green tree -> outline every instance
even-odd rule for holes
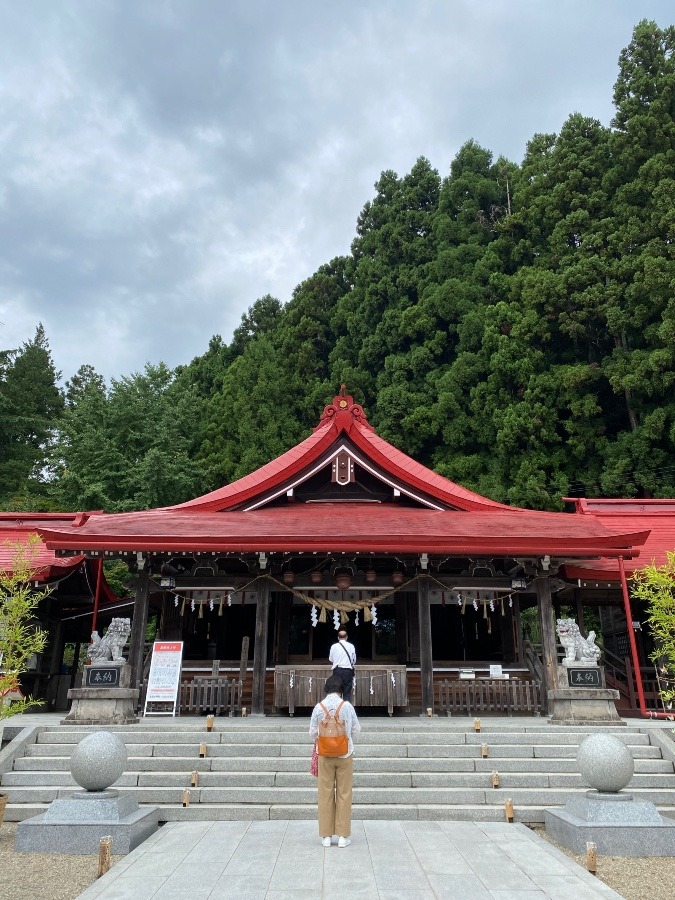
[[[59,374],[55,369],[44,328],[39,325],[33,338],[16,351],[4,351],[0,360],[0,505],[16,509],[40,507],[45,494],[44,476],[49,445],[63,409],[63,396],[57,385]]]
[[[654,562],[633,573],[632,596],[644,603],[647,610],[647,619],[655,644],[655,649],[650,656],[659,669],[663,681],[667,685],[660,691],[663,701],[670,709],[675,699],[675,551],[667,553],[667,561],[658,567]]]
[[[25,542],[13,544],[11,571],[0,569],[0,719],[23,712],[37,702],[30,697],[21,698],[13,695],[20,693],[20,676],[28,669],[28,663],[32,656],[43,651],[47,635],[36,626],[35,613],[40,602],[50,593],[50,589],[36,590],[31,583],[35,581],[38,537],[33,535]]]
[[[201,401],[193,387],[161,363],[157,366],[147,365],[144,372],[113,381],[108,391],[103,381],[91,367],[82,367],[67,387],[67,404],[53,458],[54,481],[53,492],[60,504],[70,509],[104,509],[108,511],[120,511],[174,504],[195,496],[206,488],[204,468],[196,457],[202,438],[200,415]]]

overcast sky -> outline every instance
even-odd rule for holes
[[[38,321],[45,326],[57,367],[67,379],[85,362],[109,378],[139,372],[147,362],[186,363],[206,350],[210,337],[218,332],[228,341],[244,310],[267,292],[287,302],[294,286],[336,255],[349,251],[358,215],[382,169],[406,173],[422,154],[445,176],[458,149],[468,138],[519,163],[533,133],[557,131],[573,110],[610,122],[618,56],[640,18],[653,18],[662,26],[673,23],[673,0],[264,0],[0,0],[0,349],[14,348],[33,336]]]

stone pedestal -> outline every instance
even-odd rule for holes
[[[548,809],[544,812],[547,834],[577,854],[585,854],[587,841],[595,842],[598,853],[605,855],[632,857],[675,856],[675,821],[661,817],[653,803],[634,800],[631,794],[622,792],[606,793],[590,790],[583,796],[571,798],[563,809]]]
[[[112,836],[112,854],[124,856],[157,831],[159,812],[157,807],[141,809],[135,799],[129,796],[121,796],[116,789],[92,792],[82,791],[54,800],[46,812],[20,822],[15,833],[14,849],[19,852],[83,854],[97,854],[101,837]]]
[[[558,683],[556,689],[548,691],[548,700],[549,720],[552,724],[576,726],[591,725],[603,726],[612,725],[621,726],[626,724],[616,713],[615,701],[619,699],[619,691],[605,688],[604,671],[601,667],[591,666],[566,667],[559,665],[558,670]],[[580,686],[570,686],[570,671],[587,674],[588,682],[593,686],[583,686],[584,678],[579,678]]]
[[[99,686],[84,686],[68,690],[68,699],[72,700],[71,710],[61,724],[94,725],[115,725],[134,724],[139,721],[135,712],[140,690],[131,688],[131,667],[124,662],[101,665],[85,667],[83,685],[89,681],[95,683],[97,677],[103,678],[104,673],[117,673],[117,678],[108,683],[101,681]]]

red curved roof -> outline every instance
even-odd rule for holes
[[[250,502],[256,497],[265,494],[308,469],[343,435],[347,436],[366,456],[398,482],[408,486],[411,490],[429,495],[450,508],[462,510],[507,510],[514,512],[517,508],[507,506],[463,488],[416,461],[377,435],[368,422],[361,406],[354,403],[353,397],[343,394],[335,397],[332,404],[325,408],[318,426],[310,436],[287,452],[246,476],[224,487],[192,500],[166,508],[176,510],[226,511]]]
[[[179,516],[169,510],[91,516],[81,527],[65,530],[44,532],[48,546],[69,549],[136,551],[297,552],[337,553],[402,552],[467,555],[495,555],[502,556],[541,555],[585,557],[600,555],[630,555],[631,548],[645,541],[646,532],[617,534],[592,521],[581,521],[570,514],[524,511],[515,516],[507,511],[477,511],[471,514],[460,511],[433,510],[384,504],[321,503],[268,507],[251,511],[207,512],[185,512]]]
[[[215,552],[420,553],[447,554],[461,556],[552,556],[582,559],[599,556],[628,556],[647,539],[648,527],[609,530],[600,522],[563,513],[538,512],[506,506],[462,488],[407,456],[376,434],[359,405],[343,392],[325,409],[315,432],[295,447],[254,472],[225,487],[179,505],[135,513],[82,515],[65,527],[41,527],[48,548],[91,551],[105,549],[113,551]],[[374,472],[421,500],[417,507],[394,502],[266,503],[289,485],[327,464],[328,457],[345,443],[345,437]]]

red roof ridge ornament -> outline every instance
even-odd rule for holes
[[[346,394],[346,385],[342,384],[339,394],[333,398],[332,404],[326,406],[314,431],[323,428],[328,424],[333,423],[338,431],[350,431],[354,423],[373,432],[373,426],[368,422],[366,414],[361,405],[354,403],[353,396]]]

